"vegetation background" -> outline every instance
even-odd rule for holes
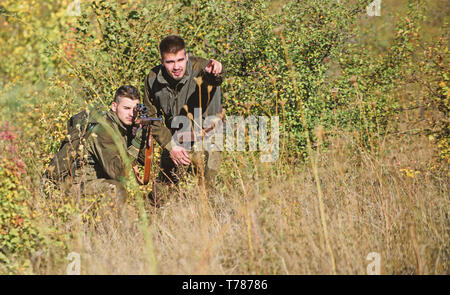
[[[246,0],[120,1],[27,0],[23,1],[1,0],[0,10],[0,274],[66,274],[69,251],[81,254],[81,274],[366,274],[370,252],[380,253],[382,274],[449,274],[449,108],[448,1],[382,0],[380,16],[367,16],[366,6],[372,1],[341,0],[281,1]],[[225,152],[216,189],[205,191],[195,174],[183,181],[177,190],[166,196],[169,201],[161,208],[150,207],[141,198],[150,188],[138,188],[130,181],[130,195],[124,215],[118,216],[114,204],[107,196],[82,196],[75,191],[41,190],[41,175],[64,137],[68,118],[83,109],[108,107],[116,88],[124,83],[144,87],[142,82],[151,67],[158,64],[158,43],[165,35],[174,33],[184,36],[191,54],[220,60],[229,72],[223,87],[225,111],[229,115],[254,115],[279,116],[281,133],[278,161],[261,164],[258,152]]]

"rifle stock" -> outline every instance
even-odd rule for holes
[[[146,143],[145,155],[144,174],[143,184],[146,185],[148,184],[150,178],[151,170],[153,155],[153,146],[152,129],[150,125],[149,128],[148,139]]]
[[[152,162],[153,156],[153,147],[152,126],[152,122],[157,121],[163,122],[162,115],[158,118],[147,117],[147,108],[142,104],[138,104],[136,110],[136,117],[134,123],[143,126],[144,130],[148,129],[148,136],[145,145],[145,155],[144,172],[143,185],[147,185],[150,179]]]

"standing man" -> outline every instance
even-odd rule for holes
[[[208,60],[187,55],[184,39],[176,35],[171,35],[164,38],[159,44],[161,64],[153,68],[145,79],[144,103],[149,110],[149,115],[153,117],[162,115],[165,120],[164,124],[155,122],[153,129],[153,134],[158,143],[164,148],[161,157],[161,172],[157,180],[164,182],[176,184],[179,180],[177,173],[180,166],[189,166],[199,154],[188,151],[177,143],[174,139],[177,135],[177,131],[181,131],[181,127],[176,122],[172,122],[176,116],[184,116],[192,118],[189,114],[194,114],[196,108],[202,110],[202,121],[208,116],[221,114],[222,110],[220,86],[223,80],[224,73],[221,63],[212,59]],[[206,181],[213,182],[220,166],[220,152],[208,152],[205,156],[206,164],[201,161],[201,165],[205,165],[204,169]]]

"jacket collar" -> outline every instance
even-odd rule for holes
[[[185,81],[188,81],[192,73],[192,64],[190,59],[189,57],[186,66],[186,71],[184,75],[180,81],[176,84],[183,84],[187,82]],[[168,75],[163,65],[161,65],[160,69],[157,75],[157,81],[162,84],[166,84],[169,85],[169,81],[167,80],[165,76]]]
[[[121,134],[124,135],[127,133],[128,129],[126,125],[124,125],[117,115],[118,114],[114,113],[111,109],[106,113],[106,117],[113,123],[117,126]]]

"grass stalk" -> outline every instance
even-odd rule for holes
[[[290,79],[293,87],[295,96],[296,96],[300,113],[302,124],[304,126],[304,130],[307,143],[307,149],[310,161],[311,166],[314,176],[317,192],[317,196],[319,204],[319,209],[323,232],[324,237],[326,244],[330,257],[330,261],[333,275],[337,274],[336,270],[336,266],[335,259],[329,236],[327,227],[325,210],[323,200],[323,196],[320,184],[320,179],[318,170],[318,166],[314,156],[312,145],[310,140],[310,136],[301,98],[299,97],[298,92],[297,85],[295,77],[295,70],[292,61],[288,52],[285,38],[283,34],[283,27],[276,31],[280,36],[286,60],[288,66]]]

